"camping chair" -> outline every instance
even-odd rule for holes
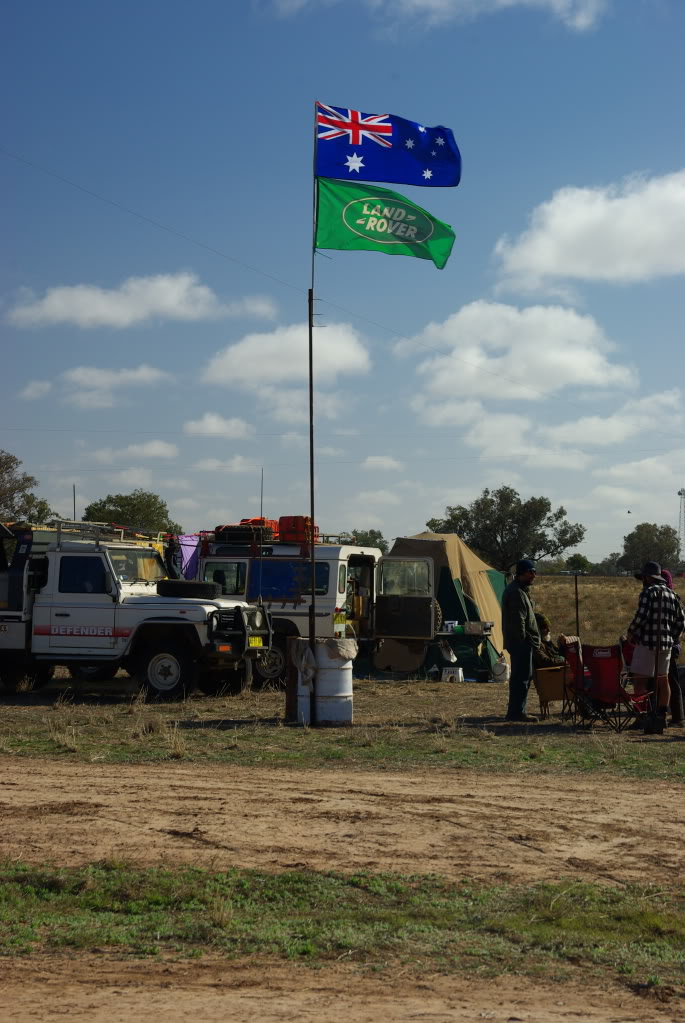
[[[581,724],[587,715],[585,705],[585,694],[591,683],[591,677],[589,672],[583,664],[582,650],[579,638],[575,636],[569,636],[566,643],[560,642],[560,649],[566,660],[566,700],[563,712],[570,717],[573,725]]]
[[[561,713],[562,719],[569,711],[569,695],[567,687],[567,676],[569,672],[568,664],[535,668],[533,679],[540,705],[540,717],[544,719],[550,717],[549,704],[555,701],[561,701],[562,705]]]
[[[583,693],[583,698],[579,703],[579,710],[582,717],[582,724],[591,726],[597,721],[601,721],[617,732],[621,732],[650,711],[649,694],[636,694],[628,692],[626,685],[628,679],[625,674],[622,650],[620,645],[602,647],[583,644],[582,649],[582,659],[591,676],[591,684]]]

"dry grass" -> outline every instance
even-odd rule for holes
[[[641,584],[631,577],[590,577],[578,579],[579,601],[580,635],[584,642],[606,645],[616,643],[620,635],[626,631],[636,609]],[[534,585],[533,590],[537,610],[543,612],[551,620],[553,637],[561,633],[576,634],[574,578],[566,576],[540,576]],[[685,600],[685,580],[679,579],[675,581],[677,590]]]

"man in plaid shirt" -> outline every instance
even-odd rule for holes
[[[664,723],[669,704],[670,690],[668,679],[669,663],[673,646],[678,643],[685,626],[685,611],[678,595],[668,587],[666,581],[661,574],[661,566],[656,562],[646,562],[642,572],[643,588],[640,595],[638,608],[628,630],[628,639],[636,644],[631,665],[631,671],[636,680],[656,679],[657,715]]]

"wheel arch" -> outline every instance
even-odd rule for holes
[[[134,659],[141,655],[148,647],[170,641],[187,645],[196,656],[201,650],[201,644],[195,625],[189,622],[178,622],[178,619],[162,620],[142,623],[138,626],[132,639],[126,656]]]

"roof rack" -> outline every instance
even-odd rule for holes
[[[152,531],[110,523],[98,522],[86,522],[71,520],[53,520],[50,526],[44,528],[56,529],[57,535],[56,540],[58,547],[64,539],[94,539],[97,545],[104,540],[123,542],[127,540],[139,540],[157,543],[162,543],[166,534],[160,531]]]

